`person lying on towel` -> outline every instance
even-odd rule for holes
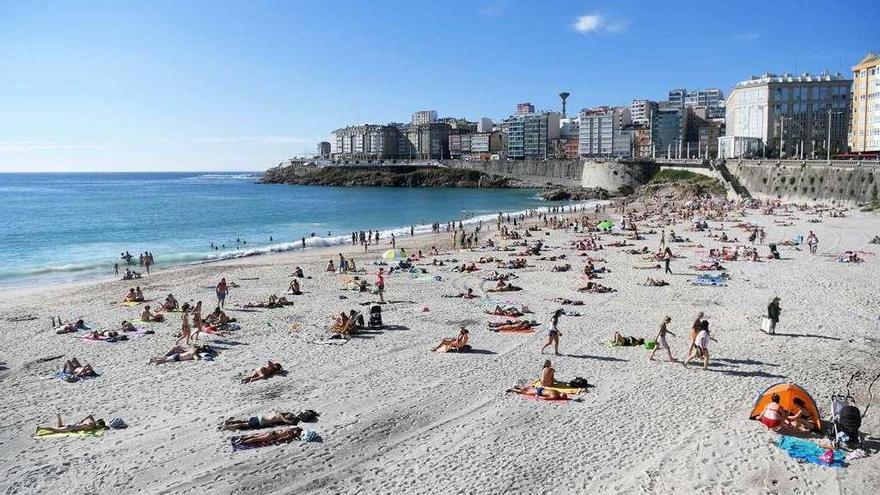
[[[516,385],[506,391],[528,396],[533,396],[550,400],[564,400],[568,399],[568,395],[565,393],[559,392],[555,390],[546,388],[539,386],[537,387]]]
[[[626,337],[622,335],[618,332],[615,332],[611,342],[615,346],[640,346],[644,344],[644,339],[631,336]]]
[[[287,412],[275,412],[264,415],[251,417],[245,420],[230,418],[224,421],[220,428],[222,430],[244,430],[264,428],[279,426],[298,425],[299,419],[296,414]]]

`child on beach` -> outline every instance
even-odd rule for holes
[[[716,340],[709,335],[709,324],[707,320],[703,320],[700,324],[700,330],[694,342],[692,351],[684,362],[684,367],[687,368],[689,363],[692,359],[701,357],[703,361],[703,368],[704,370],[708,369],[709,356],[708,347],[710,340],[714,341]]]

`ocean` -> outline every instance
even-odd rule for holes
[[[430,232],[430,223],[470,218],[492,222],[499,211],[517,211],[546,205],[532,189],[506,189],[348,188],[257,184],[258,173],[72,173],[68,174],[0,174],[0,287],[16,287],[112,276],[115,261],[125,270],[120,254],[128,250],[135,258],[143,251],[153,252],[158,268],[300,248],[302,236],[307,238],[307,247],[325,246],[350,242],[351,230],[379,230],[386,241],[392,231],[408,233],[410,225],[416,225],[419,232]]]

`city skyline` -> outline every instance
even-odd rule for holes
[[[496,0],[479,2],[416,3],[372,2],[368,14],[361,3],[260,2],[254,5],[206,3],[131,5],[96,2],[85,5],[58,4],[41,8],[26,4],[0,6],[0,50],[4,55],[6,74],[0,77],[0,105],[6,117],[0,120],[0,171],[262,170],[295,154],[309,153],[335,129],[353,123],[407,122],[414,111],[436,109],[440,116],[499,119],[514,113],[517,102],[532,102],[538,110],[560,110],[558,92],[567,90],[569,114],[597,105],[629,105],[633,99],[663,100],[671,88],[718,88],[727,95],[737,82],[764,73],[842,72],[845,76],[866,53],[880,49],[872,37],[880,7],[861,1],[858,9],[843,9],[818,2],[803,2],[795,12],[788,6],[750,2],[734,13],[719,7],[693,9],[688,1],[670,6],[563,1],[550,4]],[[822,26],[821,36],[803,26]],[[782,14],[791,22],[776,22]],[[766,15],[752,15],[759,7]]]

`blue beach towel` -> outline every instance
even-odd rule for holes
[[[714,276],[710,275],[699,275],[693,282],[694,285],[707,286],[726,286],[727,278],[721,275]]]
[[[779,439],[777,446],[788,453],[791,457],[801,462],[805,462],[837,468],[844,467],[845,452],[838,450],[834,450],[834,460],[830,465],[822,462],[819,458],[826,452],[823,448],[811,441],[789,436],[782,435]]]

